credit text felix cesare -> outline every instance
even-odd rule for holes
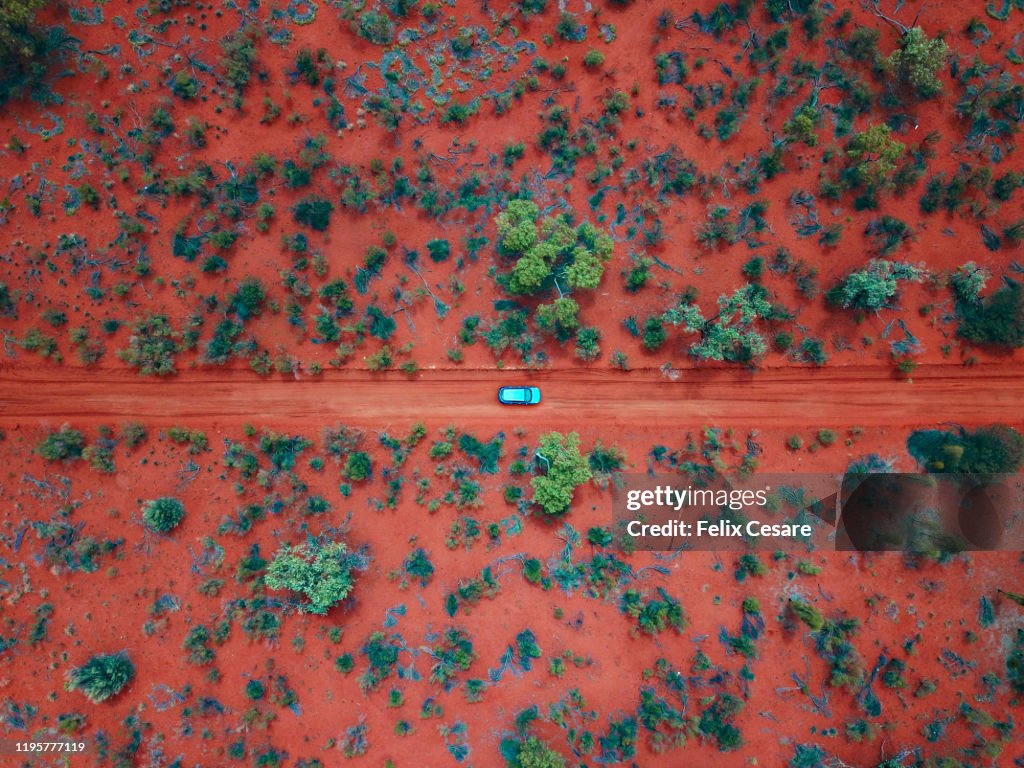
[[[770,488],[737,490],[697,488],[690,487],[678,488],[664,485],[649,489],[630,489],[626,495],[626,508],[631,512],[649,509],[680,511],[685,508],[700,508],[707,511],[726,508],[737,512],[752,507],[765,508]],[[814,531],[810,524],[767,523],[754,519],[741,522],[699,519],[688,521],[675,519],[654,523],[632,518],[626,525],[626,533],[636,537],[704,537],[709,538],[758,537],[810,537]]]

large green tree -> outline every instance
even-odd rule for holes
[[[920,27],[913,27],[905,32],[900,41],[900,47],[882,62],[883,69],[895,76],[897,83],[913,94],[922,99],[932,98],[942,92],[942,83],[938,76],[938,72],[944,65],[948,57],[949,51],[947,44],[942,40],[929,38]]]
[[[545,743],[535,736],[530,736],[518,744],[516,755],[508,762],[509,768],[565,768],[566,764],[565,759],[556,751],[548,747]]]
[[[46,5],[45,0],[3,0],[0,4],[0,104],[34,91],[40,86],[54,57],[73,40],[59,27],[43,27],[36,22],[37,13]]]
[[[309,600],[300,607],[304,612],[325,615],[329,609],[347,597],[353,586],[352,570],[353,561],[344,542],[322,543],[311,541],[295,547],[284,545],[269,565],[265,580],[270,589],[287,589],[303,595]]]
[[[746,363],[754,363],[767,352],[767,343],[761,333],[754,326],[758,320],[772,317],[774,311],[766,289],[758,284],[748,284],[729,294],[721,294],[718,299],[719,314],[706,319],[699,307],[685,298],[676,306],[666,311],[662,317],[663,321],[674,326],[682,326],[687,332],[700,334],[700,338],[689,349],[690,354],[697,359]]]
[[[892,129],[882,122],[868,127],[863,131],[854,135],[845,148],[849,164],[843,174],[847,183],[854,187],[862,186],[870,188],[876,188],[884,185],[895,170],[906,149],[906,145],[892,137]]]
[[[563,435],[557,432],[550,432],[540,438],[538,453],[546,472],[533,478],[531,483],[534,493],[533,502],[541,507],[546,515],[559,515],[565,513],[570,507],[576,487],[588,481],[592,476],[586,458],[580,455],[578,433],[573,432]]]
[[[587,221],[574,228],[566,215],[542,217],[536,204],[528,200],[512,200],[497,218],[498,246],[501,253],[515,259],[512,269],[504,278],[507,289],[513,294],[534,295],[550,290],[557,281],[560,293],[563,288],[595,289],[603,276],[605,263],[612,255],[612,242],[611,237]]]
[[[975,344],[989,344],[1010,347],[1024,347],[1024,288],[1017,282],[1008,281],[1005,285],[985,299],[977,296],[972,300],[963,296],[957,304],[959,319],[958,335]]]
[[[829,301],[842,307],[876,311],[891,305],[897,294],[900,281],[918,282],[921,278],[921,270],[911,264],[880,259],[872,259],[865,269],[852,272],[829,293]]]

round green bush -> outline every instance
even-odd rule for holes
[[[163,497],[148,502],[143,512],[143,519],[147,527],[157,532],[166,533],[172,530],[179,525],[183,518],[185,513],[184,507],[180,500],[173,497]]]
[[[351,572],[355,559],[348,554],[346,545],[342,542],[322,544],[314,540],[294,547],[285,544],[278,552],[268,567],[265,582],[270,589],[288,589],[306,596],[310,601],[301,605],[300,610],[309,613],[325,615],[329,609],[346,598],[353,587],[353,577]]]
[[[104,654],[93,656],[83,665],[68,671],[66,687],[67,691],[80,690],[94,703],[102,702],[116,695],[133,679],[135,672],[134,666],[125,652],[113,654]]]

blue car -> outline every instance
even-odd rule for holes
[[[503,404],[526,405],[532,405],[541,403],[541,393],[539,388],[530,386],[508,386],[499,388],[498,393],[499,402]]]

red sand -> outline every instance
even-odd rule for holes
[[[382,128],[343,84],[358,69],[371,92],[381,88],[381,48],[358,39],[325,1],[312,25],[284,24],[267,7],[246,18],[266,25],[243,107],[236,112],[204,65],[219,67],[220,41],[244,21],[237,10],[183,4],[147,23],[141,3],[102,3],[103,24],[69,26],[86,52],[120,45],[121,59],[102,54],[54,84],[63,104],[9,103],[0,117],[0,139],[26,145],[1,151],[6,242],[0,279],[16,296],[16,315],[0,318],[6,353],[0,372],[0,536],[0,695],[4,738],[45,737],[61,714],[84,714],[83,739],[107,738],[122,758],[74,757],[69,765],[294,766],[301,757],[326,765],[501,766],[499,746],[523,708],[536,704],[547,721],[533,728],[573,766],[600,764],[596,755],[576,756],[549,708],[578,689],[582,698],[565,723],[604,737],[612,719],[636,715],[642,686],[670,696],[650,672],[664,658],[686,677],[688,740],[683,747],[658,754],[643,726],[629,766],[788,766],[798,744],[820,745],[823,765],[873,766],[915,748],[929,766],[1008,766],[1024,760],[1019,734],[1020,702],[1007,685],[1007,661],[1024,610],[1000,592],[1023,593],[1019,553],[964,554],[943,565],[891,556],[814,553],[766,564],[769,573],[737,580],[734,554],[688,553],[670,561],[640,552],[624,557],[634,571],[661,564],[602,598],[529,584],[514,557],[495,566],[501,593],[449,618],[444,597],[487,565],[521,554],[558,566],[567,523],[583,536],[573,562],[593,557],[586,530],[610,522],[608,490],[580,487],[569,515],[556,524],[525,515],[520,533],[449,550],[450,527],[464,515],[504,525],[517,509],[501,497],[505,485],[529,486],[506,470],[549,429],[580,431],[583,447],[619,444],[632,470],[645,471],[652,447],[700,445],[704,427],[729,428],[721,458],[734,469],[752,438],[761,446],[760,470],[837,472],[869,453],[914,470],[905,448],[909,430],[947,423],[1021,425],[1021,353],[971,347],[959,341],[947,273],[971,259],[992,271],[988,294],[1021,258],[1020,244],[985,250],[979,225],[1000,232],[1020,216],[1020,193],[1001,205],[979,195],[975,212],[922,214],[918,201],[931,175],[989,161],[962,146],[968,128],[953,109],[963,89],[943,70],[944,95],[906,108],[919,126],[896,136],[912,150],[938,131],[926,174],[901,197],[885,192],[878,212],[817,198],[820,223],[844,225],[839,246],[825,249],[794,231],[793,191],[818,193],[824,153],[844,151],[826,113],[816,147],[791,147],[782,173],[748,195],[732,169],[769,148],[811,88],[770,96],[799,60],[821,64],[856,24],[878,28],[883,54],[897,46],[898,32],[858,5],[841,35],[827,16],[820,39],[806,39],[796,18],[776,71],[745,61],[745,44],[775,31],[763,9],[718,39],[686,22],[694,8],[678,9],[659,31],[660,4],[568,6],[589,28],[587,43],[542,42],[558,23],[556,9],[525,20],[501,4],[442,5],[442,29],[400,46],[424,72],[440,44],[445,66],[456,61],[449,42],[463,26],[492,28],[506,10],[515,29],[494,33],[503,46],[532,40],[537,51],[490,63],[486,80],[479,59],[443,79],[458,104],[530,77],[535,56],[568,66],[561,81],[544,72],[499,116],[489,100],[461,126],[404,114],[397,136]],[[600,328],[602,356],[591,364],[575,359],[571,343],[541,342],[551,366],[527,371],[513,352],[504,353],[502,373],[482,340],[463,347],[457,339],[464,317],[492,318],[502,293],[491,274],[509,266],[493,249],[495,204],[523,180],[545,207],[563,200],[576,215],[615,229],[615,251],[597,291],[578,294],[582,323]],[[769,261],[780,246],[818,273],[814,297],[798,294],[793,278],[766,272],[762,282],[796,317],[762,329],[821,339],[830,358],[820,370],[770,350],[757,372],[697,363],[685,352],[695,337],[674,331],[659,352],[645,352],[621,321],[663,312],[692,284],[706,313],[744,280],[739,269],[756,253]],[[216,630],[232,601],[266,593],[234,577],[254,544],[267,558],[281,545],[347,522],[349,542],[373,556],[350,601],[323,618],[283,611],[277,640],[250,640],[237,619],[208,667],[189,664],[181,642],[196,624]],[[306,140],[322,134],[329,159],[305,189],[290,189],[277,174],[259,182],[260,201],[277,210],[261,233],[252,205],[237,223],[200,196],[157,195],[143,189],[208,165],[218,183],[247,168],[257,151],[293,160]],[[384,244],[394,234],[383,269],[340,326],[357,321],[372,303],[394,317],[395,366],[415,360],[421,373],[370,375],[365,362],[384,342],[343,327],[340,342],[354,345],[338,372],[312,373],[338,359],[338,343],[314,344],[321,286],[339,276],[351,285],[368,247]],[[891,257],[925,266],[929,279],[903,288],[896,306],[862,317],[826,308],[821,293],[872,255],[864,227],[882,213],[905,220],[914,234]],[[396,207],[371,202],[365,214],[340,209],[339,169],[350,165],[378,191],[397,157],[410,177],[428,167],[442,196],[476,172],[497,191],[485,208],[430,217],[408,200]],[[881,714],[866,714],[863,691],[832,687],[812,634],[785,610],[794,595],[805,598],[830,620],[852,615],[863,623],[849,641],[868,673],[882,655],[904,661],[904,689],[873,682]],[[975,55],[1011,71],[1019,11],[1002,23],[962,3],[936,2],[892,13],[945,37],[963,69]],[[243,359],[216,366],[200,356],[240,279],[255,275],[268,287],[266,305],[241,334],[297,374],[255,376]],[[571,179],[547,174],[553,159],[535,146],[545,112],[557,103],[569,109],[572,131],[601,119],[604,99],[617,89],[630,95],[630,107]],[[430,459],[426,452],[448,424],[485,440],[501,429],[506,437],[499,475],[469,474],[481,486],[479,507],[416,504],[417,480],[430,479],[429,500],[457,491],[469,458]],[[151,439],[133,452],[115,445],[116,474],[42,460],[32,449],[65,421],[98,443],[100,426],[144,420]],[[177,331],[199,314],[198,347],[178,354],[175,378],[142,379],[116,356],[128,345],[132,322],[151,312],[166,313]],[[245,480],[223,461],[224,440],[244,443],[269,467],[240,424],[310,437],[292,478],[265,472]],[[320,473],[309,466],[324,427],[341,423],[363,427],[376,478],[343,497],[334,459]],[[63,687],[66,672],[95,653],[129,650],[138,672],[129,689],[97,706]],[[48,561],[41,538],[53,517],[65,515],[81,536],[125,541],[91,573],[74,572]],[[704,248],[695,236],[715,204],[736,211],[756,200],[768,201],[763,245]],[[390,678],[367,695],[359,691],[363,644],[373,632],[401,633],[422,680]],[[627,586],[655,594],[659,585],[680,602],[691,624],[679,634],[641,635],[617,604]],[[665,203],[626,174],[673,144],[697,165],[697,188]],[[451,624],[471,635],[477,657],[451,692],[429,681],[428,637]],[[326,46],[350,131],[327,124],[327,92],[290,77],[299,48]],[[711,695],[739,696],[742,747],[727,753],[694,732]],[[238,233],[223,273],[199,271],[210,244],[193,263],[171,254],[178,227],[187,234],[224,228]],[[685,52],[690,86],[724,86],[723,104],[685,117],[692,96],[683,84],[658,85],[652,66],[656,53]],[[520,677],[509,671],[471,704],[462,684],[488,675],[527,627],[544,654]],[[405,481],[394,509],[387,509],[383,433],[403,439],[414,421],[425,421],[429,435],[393,473]],[[760,76],[737,134],[724,142],[699,136],[742,79]],[[718,641],[721,631],[738,636],[746,597],[759,599],[766,627],[749,664]],[[168,537],[145,531],[139,516],[144,500],[176,495],[187,505],[186,521]],[[509,412],[493,402],[497,384],[530,380],[544,387],[542,407]],[[428,550],[437,572],[429,586],[401,588],[390,576],[415,546]],[[293,222],[291,207],[313,192],[336,204],[326,233]],[[297,711],[245,695],[247,680],[280,677],[297,696]],[[217,529],[245,504],[283,506],[241,537]],[[280,240],[301,231],[324,258],[325,274],[299,268]],[[912,376],[894,374],[896,319],[921,342]],[[196,62],[201,98],[183,102],[166,85],[190,55]],[[206,431],[210,450],[193,455],[162,437],[170,425]],[[626,233],[636,209],[662,221],[664,240],[649,244]],[[368,727],[366,755],[347,759],[331,746],[360,721]],[[83,326],[107,351],[96,363],[79,360],[69,330]],[[86,181],[100,192],[100,209],[62,210],[66,194]],[[54,338],[60,364],[18,347],[32,328]],[[646,287],[630,294],[622,276],[642,256],[658,257]],[[144,128],[158,105],[175,121],[171,134],[147,144]],[[428,239],[450,239],[452,259],[436,264],[425,255]],[[189,568],[210,541],[223,548],[222,565]],[[207,126],[205,147],[192,146],[186,134],[189,116]],[[54,253],[60,234],[86,239],[80,254]],[[845,729],[860,718],[873,724],[874,739],[859,742]],[[302,515],[310,494],[331,501],[326,517]],[[504,147],[522,141],[523,155],[501,179]],[[47,139],[31,131],[51,122],[47,109],[63,119],[63,132]],[[992,38],[977,46],[965,28],[976,14]],[[142,230],[119,242],[119,216],[141,220]],[[472,234],[493,240],[471,261],[463,239]],[[858,64],[852,68],[876,96],[885,82]],[[565,651],[572,656],[561,679],[548,673],[549,661]],[[356,661],[349,676],[336,671],[333,660],[348,651]],[[630,373],[610,369],[614,349],[629,354]],[[581,63],[590,46],[607,55],[598,70]],[[855,131],[885,118],[871,110],[854,118]],[[152,264],[147,276],[130,269],[144,248]],[[294,299],[307,329],[289,324],[287,304]],[[197,589],[210,576],[225,580],[217,596]],[[264,97],[282,108],[280,116],[264,125]],[[681,372],[674,384],[656,372],[666,360]],[[419,717],[428,697],[444,710],[435,719]],[[68,8],[53,5],[47,20],[68,24]],[[838,90],[822,88],[820,105],[840,104]],[[401,604],[407,611],[389,628],[385,611]],[[462,763],[446,747],[460,742],[471,749]],[[815,442],[821,428],[836,430],[834,445]],[[152,611],[162,595],[174,596],[172,611]],[[283,28],[294,36],[286,47],[268,38]],[[980,622],[982,598],[993,604],[993,621]],[[404,705],[387,706],[390,688],[402,690]],[[441,318],[425,288],[451,307]],[[603,43],[599,26],[610,22],[617,38]],[[1020,169],[1016,153],[992,171]],[[413,725],[410,736],[395,735],[398,719]],[[46,310],[65,313],[65,324],[51,325]],[[404,262],[415,249],[421,280]],[[589,200],[612,184],[596,211]],[[712,668],[694,669],[698,649]],[[37,216],[26,194],[41,194]],[[628,219],[613,226],[621,202]]]

